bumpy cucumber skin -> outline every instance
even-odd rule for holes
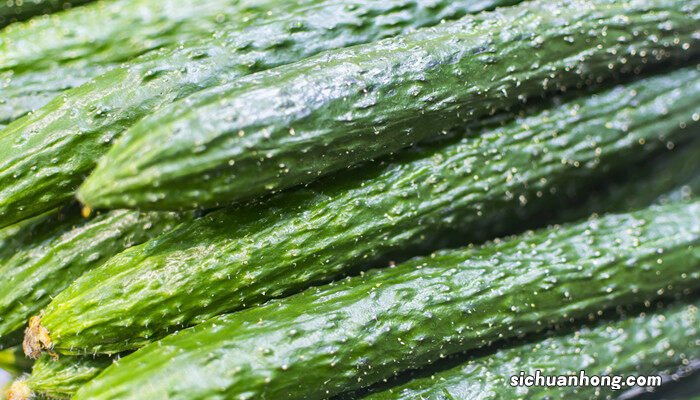
[[[217,314],[232,311],[307,288],[311,284],[337,278],[352,269],[384,261],[389,255],[432,250],[445,246],[441,239],[450,238],[461,245],[512,231],[514,223],[538,211],[554,209],[568,191],[604,177],[608,169],[641,159],[670,142],[690,136],[698,123],[691,118],[700,100],[700,70],[691,67],[576,99],[497,125],[470,132],[455,143],[410,151],[391,162],[374,165],[300,189],[283,193],[266,203],[219,211],[121,254],[77,280],[48,306],[42,322],[52,335],[58,352],[117,352],[141,346],[176,329],[198,323]]]
[[[13,246],[13,256],[0,260],[0,347],[18,344],[15,333],[21,330],[31,316],[37,313],[76,278],[89,269],[98,266],[112,256],[127,248],[141,243],[175,226],[183,218],[173,213],[144,213],[122,210],[118,210],[84,220],[78,212],[66,217],[51,216],[23,228],[15,235],[19,237]]]
[[[0,86],[0,124],[8,124],[32,111],[40,108],[65,90],[83,83],[91,77],[105,72],[110,69],[104,66],[76,67],[60,67],[50,72],[44,71],[23,74],[11,78],[3,79],[3,74],[0,74],[1,81]],[[1,131],[6,126],[0,126]]]
[[[700,190],[700,182],[696,182],[700,171],[700,158],[697,154],[700,150],[700,143],[682,150],[679,154],[667,155],[657,162],[636,174],[646,179],[644,186],[636,181],[627,181],[623,184],[614,185],[603,193],[594,197],[595,201],[587,202],[585,206],[579,208],[579,214],[586,213],[590,210],[600,211],[611,204],[605,202],[606,197],[614,204],[612,208],[633,207],[644,205],[648,201],[656,200],[660,202],[687,200]],[[110,364],[105,357],[78,357],[64,356],[59,359],[60,363],[55,364],[48,356],[42,356],[35,364],[33,374],[28,380],[30,387],[37,393],[52,393],[54,397],[60,394],[72,395],[80,387],[96,376]],[[73,373],[61,367],[61,365],[75,365]],[[569,342],[550,340],[555,346],[560,342],[569,346]],[[558,354],[563,354],[564,348],[558,347]],[[0,368],[2,365],[1,356],[0,352]],[[535,351],[541,347],[549,345],[540,345]],[[16,354],[22,353],[20,348]],[[580,339],[579,344],[585,343]],[[658,367],[660,363],[654,363]],[[679,330],[677,332],[688,332]],[[56,373],[57,368],[60,373]]]
[[[99,2],[71,10],[56,16],[13,25],[0,32],[0,76],[2,80],[0,94],[0,122],[8,123],[46,104],[63,90],[78,86],[126,61],[152,50],[172,46],[203,37],[208,37],[222,29],[243,25],[248,21],[259,19],[264,12],[275,5],[276,0],[167,0],[155,1],[133,0],[118,0],[107,2]]]
[[[651,204],[664,204],[672,202],[690,201],[700,194],[700,140],[695,139],[689,142],[669,142],[670,150],[652,159],[645,160],[633,166],[627,171],[605,187],[587,196],[583,202],[575,207],[568,207],[557,213],[557,221],[571,221],[587,216],[583,213],[603,213],[610,210],[631,210],[645,207]]]
[[[583,369],[588,375],[650,375],[673,372],[683,365],[700,358],[700,322],[698,312],[699,301],[689,304],[676,304],[669,306],[667,310],[654,310],[636,317],[607,323],[592,327],[583,326],[574,333],[550,337],[538,342],[500,349],[492,354],[470,359],[463,365],[361,398],[368,400],[424,400],[571,399],[615,398],[622,392],[603,387],[563,387],[551,388],[510,386],[510,377],[518,375],[522,371],[529,375],[539,369],[543,375],[579,374]]]
[[[185,41],[209,35],[227,26],[232,21],[237,24],[240,20],[260,17],[260,7],[273,7],[277,0],[163,0],[159,1],[135,0],[118,0],[109,2],[100,2],[68,11],[57,16],[14,25],[0,32],[0,72],[11,71],[20,75],[27,72],[54,68],[65,65],[84,66],[121,63],[154,49],[175,45]]]
[[[700,201],[690,204],[661,206],[629,214],[611,215],[576,225],[556,227],[475,248],[446,251],[329,285],[314,288],[288,298],[213,319],[155,342],[120,360],[76,393],[75,399],[121,399],[142,398],[195,399],[321,399],[374,384],[403,371],[428,365],[442,356],[488,345],[491,341],[514,337],[587,315],[615,305],[634,303],[666,294],[683,292],[700,284]]]
[[[440,131],[522,102],[525,98],[614,76],[663,59],[688,56],[700,50],[700,1],[659,0],[647,1],[534,1],[478,15],[371,44],[329,52],[293,64],[248,76],[226,85],[201,92],[145,118],[123,135],[79,189],[78,199],[93,207],[136,207],[144,209],[181,209],[217,206],[305,183],[323,175],[397,150],[415,142],[439,135]]]
[[[0,135],[0,227],[4,226],[60,205],[72,198],[77,187],[111,145],[111,141],[124,130],[144,116],[163,106],[204,88],[214,86],[246,74],[299,60],[324,50],[367,42],[437,23],[443,19],[453,19],[472,11],[501,4],[511,4],[515,0],[494,0],[485,2],[436,0],[355,0],[351,1],[307,0],[298,5],[293,2],[282,2],[263,18],[251,19],[248,26],[222,31],[221,36],[173,49],[165,49],[151,53],[138,62],[110,71],[87,84],[68,91],[34,113],[12,123]],[[47,173],[37,175],[29,172],[33,166]]]
[[[81,387],[95,377],[113,363],[112,358],[105,356],[87,357],[62,357],[56,360],[52,359],[48,356],[44,355],[35,362],[30,375],[26,381],[30,389],[37,395],[58,399],[68,399]]]
[[[90,2],[95,0],[18,0],[7,0],[0,3],[0,28],[1,28],[13,22],[26,20],[33,17],[65,10],[75,6]]]

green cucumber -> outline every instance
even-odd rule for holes
[[[698,312],[700,302],[696,300],[691,304],[674,304],[660,310],[651,310],[636,317],[602,323],[592,327],[584,326],[572,333],[554,335],[540,341],[498,349],[491,354],[479,357],[471,357],[462,365],[425,377],[411,381],[403,385],[362,397],[366,400],[407,400],[422,399],[426,400],[509,399],[572,399],[615,398],[627,388],[621,385],[617,391],[610,387],[581,386],[577,387],[516,387],[511,385],[511,377],[519,378],[521,372],[533,376],[537,370],[544,376],[567,375],[579,375],[582,370],[589,376],[598,375],[648,376],[674,372],[680,367],[700,358],[700,316]]]
[[[95,0],[8,0],[0,2],[0,28],[1,28],[13,22],[26,20],[33,17],[69,9],[74,6],[80,5]]]
[[[567,208],[558,213],[557,219],[568,221],[578,219],[583,217],[581,210],[593,213],[602,213],[608,210],[630,210],[643,207],[650,204],[664,204],[670,202],[688,201],[700,195],[700,140],[696,139],[688,143],[677,143],[673,145],[673,149],[661,155],[654,160],[646,160],[636,165],[632,165],[626,173],[602,189],[586,197],[585,201],[575,207]]]
[[[33,71],[47,70],[49,76],[53,75],[49,70],[66,65],[88,66],[103,65],[115,65],[155,49],[179,44],[185,41],[209,36],[216,31],[252,18],[257,18],[266,11],[261,9],[275,6],[276,0],[162,0],[158,1],[138,0],[117,0],[105,2],[98,2],[63,13],[52,18],[41,19],[14,25],[0,32],[0,72],[12,72],[17,75]]]
[[[567,193],[585,193],[587,186],[607,176],[607,171],[645,158],[670,143],[692,136],[700,124],[692,118],[700,98],[700,71],[694,66],[560,103],[551,108],[536,108],[524,116],[470,130],[448,143],[414,149],[394,159],[329,178],[308,187],[286,192],[264,203],[220,210],[118,255],[101,267],[84,275],[46,306],[43,324],[51,332],[53,345],[60,352],[118,352],[138,347],[166,334],[222,313],[241,309],[304,289],[313,284],[333,279],[357,268],[386,261],[393,255],[421,254],[445,246],[445,238],[454,238],[459,245],[513,232],[514,225],[537,212],[569,207]]]
[[[71,209],[65,213],[59,212],[26,224],[13,236],[12,256],[0,259],[0,274],[3,278],[0,282],[0,347],[21,343],[21,336],[16,337],[30,317],[38,312],[75,279],[86,271],[99,265],[115,254],[131,246],[139,244],[171,228],[180,221],[181,217],[172,213],[141,213],[123,210],[113,211],[85,220],[76,209]]]
[[[17,75],[0,73],[0,79],[2,79],[0,97],[0,123],[8,124],[34,110],[38,109],[46,104],[65,90],[82,84],[90,78],[105,72],[114,67],[99,65],[91,65],[78,67],[68,66],[62,66],[46,71],[29,72]],[[9,77],[3,79],[4,74]]]
[[[257,20],[276,5],[276,0],[163,0],[159,1],[139,0],[119,0],[98,2],[62,13],[54,17],[17,24],[0,31],[0,76],[2,83],[0,94],[0,122],[8,123],[46,104],[63,90],[78,86],[110,69],[154,49],[176,46],[180,43],[211,36],[215,32],[238,27],[246,21]]]
[[[594,202],[586,202],[585,206],[579,208],[585,211],[578,214],[587,214],[589,210],[601,210],[605,204],[604,197],[609,195],[614,208],[623,207],[638,207],[646,201],[659,199],[663,202],[668,201],[687,200],[688,196],[700,189],[695,181],[700,174],[700,141],[693,146],[680,150],[679,154],[666,154],[658,160],[649,165],[640,165],[639,171],[633,177],[643,176],[645,180],[644,185],[635,180],[618,183],[609,188],[602,194],[597,195]],[[60,390],[65,393],[73,393],[75,389],[94,377],[109,364],[103,362],[103,357],[86,356],[78,362],[91,370],[87,375],[80,373],[72,375],[62,374],[57,374],[60,379],[53,378],[51,374],[42,374],[41,380],[35,376],[30,377],[29,381],[40,382],[29,386],[36,392],[43,392],[51,385],[53,392]],[[49,361],[49,357],[43,356],[37,361],[37,366]],[[77,358],[65,356],[58,359],[63,362]],[[684,194],[676,197],[676,193]],[[628,199],[636,199],[635,203]],[[665,191],[672,195],[663,194]],[[692,191],[687,190],[692,187]],[[37,368],[46,368],[42,366]]]
[[[322,399],[375,384],[400,372],[429,365],[439,358],[488,345],[493,341],[520,336],[617,306],[650,300],[659,296],[686,293],[700,285],[700,202],[653,207],[628,214],[613,214],[579,224],[565,225],[486,244],[482,247],[443,251],[398,265],[309,290],[265,305],[218,317],[165,338],[140,349],[111,366],[76,393],[74,400],[157,398],[180,399]],[[179,301],[173,301],[170,315],[176,318],[178,304],[190,301],[188,293],[181,293]]]
[[[90,357],[65,357],[55,360],[48,356],[44,355],[35,362],[30,375],[23,379],[17,381],[11,386],[8,398],[18,400],[26,400],[40,396],[52,399],[68,399],[81,387],[96,376],[114,362],[112,358],[104,356]]]
[[[535,0],[366,45],[329,52],[292,64],[255,74],[197,94],[154,113],[124,133],[78,190],[78,198],[92,208],[186,209],[217,206],[251,198],[313,180],[320,176],[399,149],[418,141],[441,136],[444,130],[504,108],[516,106],[527,98],[612,77],[663,60],[689,56],[700,49],[700,1]]]
[[[110,142],[124,130],[146,115],[161,107],[196,91],[232,80],[242,75],[299,60],[328,49],[369,42],[424,26],[437,24],[444,19],[454,19],[467,13],[520,1],[516,0],[388,0],[379,2],[372,0],[305,0],[301,2],[279,1],[274,7],[261,9],[244,23],[239,21],[216,36],[175,48],[168,48],[152,52],[137,61],[112,70],[81,86],[65,92],[41,109],[9,125],[0,134],[0,227],[60,206],[73,197],[78,186],[110,146]],[[42,174],[31,173],[33,167],[49,172]],[[249,7],[255,12],[255,3]],[[240,17],[245,22],[247,14]]]
[[[606,190],[604,194],[609,196],[616,209],[621,203],[626,207],[637,207],[644,204],[640,202],[659,198],[663,202],[668,201],[687,200],[686,197],[690,195],[688,187],[695,191],[699,189],[695,181],[692,181],[693,185],[687,185],[693,178],[698,179],[700,168],[700,157],[696,157],[700,151],[700,141],[693,147],[681,150],[681,154],[666,155],[656,162],[643,168],[635,176],[644,176],[646,180],[644,185],[637,181],[616,184]],[[43,374],[41,380],[34,376],[28,380],[42,383],[31,385],[33,391],[38,392],[45,391],[50,384],[54,392],[59,389],[64,392],[68,392],[68,386],[72,394],[74,389],[92,379],[104,368],[109,365],[102,362],[103,357],[87,356],[81,359],[80,365],[84,365],[94,371],[87,375],[83,374],[68,375],[60,374],[60,380],[51,377],[51,374]],[[603,196],[597,195],[593,210],[601,210],[605,204]],[[36,362],[39,364],[48,361],[47,356],[43,356]],[[75,358],[74,357],[65,356],[58,359],[64,362]],[[589,202],[580,209],[589,210]],[[660,194],[667,189],[672,195]],[[683,192],[683,196],[676,197],[675,194]],[[637,199],[636,203],[632,202],[628,198]],[[578,214],[587,214],[586,210]]]
[[[163,1],[119,0],[106,2],[98,2],[65,12],[53,18],[40,19],[12,26],[0,31],[0,77],[2,81],[2,90],[0,94],[0,122],[8,123],[46,104],[63,90],[78,86],[123,62],[154,49],[175,45],[181,42],[209,35],[234,20],[252,16],[239,1],[229,0],[169,0]]]

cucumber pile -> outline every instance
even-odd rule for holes
[[[209,0],[107,0],[103,1],[11,0],[0,5],[0,285],[0,377],[10,373],[14,382],[0,382],[7,400],[50,399],[314,400],[329,399],[577,399],[629,397],[661,386],[661,376],[684,377],[700,365],[700,43],[700,0]]]

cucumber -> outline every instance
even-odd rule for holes
[[[229,84],[201,92],[165,108],[129,129],[105,156],[78,191],[78,198],[92,208],[182,209],[217,206],[305,183],[325,174],[385,154],[391,153],[415,142],[438,136],[445,129],[517,104],[532,96],[608,78],[659,60],[688,56],[700,49],[697,29],[700,22],[700,1],[658,0],[645,1],[579,0],[535,0],[371,44],[343,49],[240,79]]]
[[[115,254],[129,247],[143,242],[171,228],[180,221],[180,216],[172,213],[141,213],[124,210],[113,211],[90,219],[83,219],[77,209],[70,209],[28,223],[15,233],[12,256],[0,260],[0,309],[0,347],[21,343],[21,330],[31,316],[37,313],[76,278],[86,271],[99,265]]]
[[[214,32],[240,26],[243,21],[259,19],[269,8],[274,7],[277,2],[273,0],[171,0],[159,1],[137,0],[119,0],[104,2],[98,2],[62,13],[57,16],[13,25],[0,32],[0,77],[2,81],[2,91],[0,95],[0,122],[8,123],[46,104],[62,91],[82,84],[90,79],[140,55],[159,48],[175,46],[183,42],[211,36]]]
[[[607,175],[607,170],[645,158],[666,145],[693,135],[700,124],[692,119],[700,98],[700,71],[694,66],[569,100],[550,108],[535,107],[524,116],[501,123],[499,118],[483,127],[464,131],[449,143],[414,149],[390,161],[381,162],[296,190],[285,192],[267,202],[218,211],[118,255],[103,266],[84,275],[46,306],[42,324],[51,332],[53,346],[60,352],[118,352],[139,347],[174,330],[197,323],[221,313],[233,311],[305,289],[310,285],[333,279],[358,268],[383,263],[392,257],[426,253],[444,246],[478,241],[513,232],[514,226],[535,213],[568,207],[568,192],[574,197]],[[445,243],[445,238],[451,238],[457,243]]]
[[[674,304],[664,309],[650,310],[632,318],[598,324],[592,327],[583,326],[574,332],[551,336],[539,341],[497,349],[490,354],[479,357],[471,357],[462,365],[415,380],[402,385],[362,397],[366,400],[423,399],[437,400],[498,399],[571,399],[615,398],[627,388],[622,386],[615,390],[609,387],[582,386],[578,387],[515,387],[511,385],[511,376],[518,378],[520,373],[534,375],[538,369],[542,375],[578,375],[583,370],[589,377],[593,375],[658,375],[662,373],[673,373],[680,367],[700,358],[700,322],[698,313],[699,301],[695,300],[690,304]]]
[[[579,214],[587,214],[589,210],[602,210],[604,203],[605,195],[609,195],[615,208],[620,207],[636,207],[643,205],[642,201],[657,200],[662,202],[686,200],[700,189],[695,181],[700,174],[700,142],[694,145],[683,149],[677,154],[664,155],[650,165],[640,166],[639,171],[633,177],[644,176],[646,180],[644,185],[635,180],[613,185],[604,192],[594,197],[595,202],[586,202],[585,206],[579,208]],[[50,386],[55,394],[58,389],[63,393],[72,394],[79,387],[96,376],[110,364],[105,362],[105,357],[76,357],[64,356],[59,359],[62,363],[69,362],[85,367],[78,370],[83,371],[88,367],[90,374],[56,374],[59,379],[54,378],[52,373],[43,373],[39,379],[35,374],[27,380],[33,392],[44,393]],[[50,362],[50,357],[42,356],[35,364],[44,371],[49,371],[45,363]],[[667,189],[669,194],[660,194]],[[675,195],[682,192],[682,196]],[[629,199],[636,199],[635,203]],[[589,208],[592,204],[595,208]]]
[[[169,48],[149,53],[138,61],[110,71],[83,86],[65,92],[41,109],[9,125],[0,135],[0,227],[57,207],[72,198],[78,186],[110,146],[110,142],[126,128],[144,116],[165,105],[203,88],[215,86],[245,74],[299,60],[324,50],[372,41],[427,25],[431,25],[485,8],[514,3],[520,0],[389,0],[380,2],[367,0],[305,0],[301,2],[275,2],[275,7],[257,10],[264,15],[250,19],[245,25],[234,24],[216,37],[174,48]],[[32,167],[57,173],[30,174]]]
[[[48,356],[41,356],[34,364],[29,376],[16,382],[11,386],[9,399],[24,400],[39,396],[52,399],[69,399],[79,388],[92,379],[114,362],[112,358],[104,356],[92,357],[65,357],[55,360]]]
[[[105,2],[98,2],[62,13],[52,18],[40,19],[14,25],[0,32],[0,72],[12,72],[18,75],[32,71],[50,70],[65,65],[88,66],[101,65],[115,65],[155,49],[179,44],[184,41],[209,36],[216,31],[240,23],[242,19],[259,18],[264,11],[261,7],[269,8],[275,6],[276,0],[163,0],[159,1],[137,0],[118,0]]]
[[[1,28],[13,22],[25,20],[36,16],[53,13],[63,10],[69,9],[74,6],[80,5],[94,0],[7,0],[0,3],[0,28]]]
[[[659,206],[628,214],[613,214],[582,223],[555,227],[474,248],[445,251],[329,285],[313,288],[294,296],[210,320],[139,349],[111,366],[76,393],[74,399],[126,399],[137,398],[200,399],[223,398],[250,399],[322,399],[371,385],[406,370],[422,367],[444,356],[484,346],[494,341],[522,335],[601,311],[606,308],[649,300],[664,294],[686,293],[700,284],[700,201],[689,204]],[[176,316],[179,303],[174,300],[170,315]],[[181,293],[180,303],[191,301],[187,293]],[[313,376],[313,385],[305,381]]]
[[[2,79],[0,97],[0,123],[4,124],[0,129],[15,120],[45,105],[63,91],[82,84],[91,78],[107,71],[115,67],[107,65],[72,66],[61,65],[49,70],[31,71],[16,75],[10,72],[0,73],[0,79]]]
[[[571,221],[585,217],[584,213],[603,213],[609,210],[631,210],[653,204],[664,204],[672,202],[690,201],[700,195],[700,140],[695,140],[686,143],[682,142],[673,144],[673,149],[651,160],[646,160],[634,165],[620,177],[615,177],[615,181],[587,196],[582,204],[562,209],[557,215],[557,221]]]
[[[415,27],[438,24],[441,18],[451,19],[493,8],[517,3],[522,0],[459,0],[450,2],[445,0],[390,0],[379,5],[367,0],[349,0],[339,5],[326,0],[304,0],[291,3],[277,0],[164,0],[156,2],[144,0],[119,0],[108,2],[100,2],[66,12],[54,18],[37,20],[22,24],[17,24],[0,32],[0,72],[11,71],[18,73],[54,68],[61,65],[111,65],[129,60],[154,49],[171,46],[217,33],[217,37],[225,41],[235,40],[232,32],[255,26],[266,25],[271,28],[269,34],[276,34],[282,23],[294,25],[298,20],[297,11],[303,11],[307,30],[338,30],[341,35],[353,34],[343,24],[351,23],[360,30],[374,30],[377,38],[390,36]],[[321,20],[336,12],[337,21]],[[303,31],[302,26],[288,34]],[[358,39],[345,38],[352,43],[357,43]],[[362,20],[373,26],[363,27]],[[380,14],[387,16],[384,20],[376,17]],[[326,46],[320,43],[312,43],[316,46]],[[249,35],[244,41],[255,38]],[[315,15],[308,14],[315,8]],[[333,38],[334,32],[326,32]]]
[[[666,155],[645,168],[641,168],[634,176],[644,176],[646,180],[644,185],[637,181],[616,184],[605,190],[604,195],[609,195],[615,207],[637,207],[644,204],[640,202],[657,199],[662,202],[688,200],[687,197],[692,195],[688,188],[697,192],[699,186],[692,179],[700,176],[700,157],[696,157],[700,151],[700,142],[683,150],[678,154]],[[110,364],[104,362],[105,357],[76,357],[64,356],[58,359],[62,362],[74,362],[71,360],[81,360],[74,363],[90,368],[91,374],[57,374],[60,379],[53,378],[52,374],[46,373],[42,374],[40,379],[35,376],[30,377],[29,381],[40,382],[30,385],[32,391],[42,393],[50,385],[54,392],[60,389],[64,393],[72,393],[80,386],[96,376]],[[595,198],[593,210],[600,211],[605,203],[603,195],[599,194]],[[50,360],[48,356],[42,356],[37,362],[37,368],[48,369],[42,365]],[[591,204],[587,201],[579,213],[586,214]],[[662,190],[669,190],[668,194],[661,195]],[[628,200],[637,198],[637,202]],[[676,197],[676,193],[684,194]],[[688,185],[691,180],[693,184]]]

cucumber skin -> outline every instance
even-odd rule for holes
[[[90,207],[175,210],[223,205],[308,182],[317,177],[398,150],[413,143],[440,135],[440,131],[521,103],[524,98],[611,77],[661,59],[690,56],[700,48],[697,28],[700,22],[700,1],[667,0],[639,1],[541,1],[535,0],[374,43],[330,52],[292,64],[256,74],[198,94],[158,111],[124,133],[78,190],[78,198]],[[606,29],[606,34],[592,34]]]
[[[700,151],[700,141],[694,146],[681,150],[679,154],[666,155],[662,159],[652,163],[639,171],[637,175],[646,177],[646,185],[636,181],[628,181],[614,185],[579,208],[578,214],[588,215],[589,210],[598,211],[605,209],[605,205],[615,204],[611,208],[622,210],[622,206],[632,208],[645,206],[647,201],[658,201],[664,203],[670,201],[686,201],[696,193],[700,192],[700,183],[697,178],[700,174],[700,157],[697,156]],[[111,364],[105,362],[105,356],[83,356],[79,357],[63,356],[58,361],[76,360],[75,363],[80,366],[78,373],[43,373],[38,376],[35,372],[29,379],[29,383],[32,390],[39,393],[45,393],[50,390],[56,397],[56,393],[74,394],[77,389],[95,377]],[[51,362],[49,356],[42,356],[35,364],[43,371],[50,371],[43,363]],[[606,203],[606,198],[612,201]],[[570,216],[576,214],[571,211]],[[60,367],[59,371],[66,371]]]
[[[631,181],[616,184],[581,207],[577,214],[587,214],[590,210],[599,211],[609,204],[605,202],[606,198],[612,201],[612,209],[623,209],[621,205],[632,208],[648,205],[647,201],[655,200],[660,202],[675,201],[688,201],[688,197],[692,197],[692,193],[700,193],[700,183],[697,179],[691,180],[700,176],[700,141],[696,146],[681,150],[680,154],[673,154],[669,157],[664,157],[658,162],[654,162],[642,169],[638,175],[646,177],[646,185],[639,182]],[[38,374],[34,372],[28,381],[32,390],[38,393],[46,393],[50,391],[55,396],[59,393],[70,395],[74,394],[77,389],[98,375],[111,363],[105,362],[106,358],[102,355],[95,358],[91,356],[82,356],[78,357],[64,356],[58,359],[63,363],[73,361],[79,366],[78,373],[67,371],[62,368],[57,369],[63,373],[49,372],[51,367],[43,364],[52,362],[49,356],[42,356],[35,364],[35,368],[45,372]]]
[[[574,399],[615,398],[622,392],[603,387],[565,387],[551,388],[510,386],[509,378],[523,371],[528,375],[539,369],[543,375],[577,374],[584,369],[588,375],[647,375],[674,372],[679,367],[700,357],[698,300],[690,304],[674,304],[663,310],[651,310],[639,316],[618,321],[613,321],[592,327],[583,326],[574,333],[549,337],[537,342],[501,349],[483,357],[473,357],[460,366],[409,382],[403,385],[361,397],[365,400],[406,400],[529,399]]]
[[[98,2],[68,11],[56,16],[13,25],[0,32],[0,77],[2,81],[2,90],[0,94],[0,122],[9,123],[43,106],[63,91],[81,84],[146,52],[207,36],[230,25],[238,25],[242,19],[256,19],[262,11],[256,9],[266,5],[265,1],[205,0],[168,0],[156,1],[134,0],[120,0],[107,2]]]
[[[30,72],[4,79],[0,96],[0,123],[8,124],[34,110],[38,109],[60,94],[65,90],[83,83],[90,78],[106,72],[111,68],[97,65],[96,66],[74,67],[61,66],[48,71]],[[12,75],[0,73],[0,80],[5,75]],[[6,126],[0,126],[1,131]]]
[[[30,375],[26,381],[29,387],[35,394],[55,399],[68,399],[81,387],[95,377],[114,362],[112,358],[105,356],[87,357],[62,357],[56,360],[51,359],[51,357],[44,355],[35,362]]]
[[[473,0],[391,0],[379,2],[371,0],[356,0],[340,2],[329,0],[306,0],[296,9],[293,1],[277,3],[270,17],[256,19],[240,30],[230,29],[222,32],[222,37],[189,44],[184,47],[151,52],[141,60],[110,71],[81,86],[65,92],[44,107],[7,126],[0,135],[0,227],[60,206],[73,197],[78,186],[121,132],[144,116],[163,106],[204,88],[214,86],[252,72],[296,61],[327,49],[367,42],[460,16],[467,12],[501,4],[510,4],[517,0],[492,0],[475,4]],[[34,165],[54,173],[39,176],[28,173]]]
[[[585,217],[585,213],[603,213],[609,210],[623,210],[628,211],[644,207],[653,204],[666,204],[672,202],[690,201],[700,195],[700,140],[696,139],[689,142],[675,143],[672,149],[651,160],[645,160],[634,166],[601,190],[587,196],[584,202],[573,207],[563,209],[557,215],[557,221],[571,221]]]
[[[68,212],[68,216],[58,213],[44,217],[23,226],[13,235],[12,254],[0,260],[0,314],[0,348],[21,343],[21,336],[17,336],[31,316],[37,313],[76,278],[86,271],[99,265],[126,248],[139,244],[172,228],[185,218],[173,213],[142,213],[125,210],[117,210],[84,220],[78,212]]]
[[[0,31],[0,76],[2,83],[0,94],[0,122],[7,124],[45,105],[63,91],[83,84],[89,80],[143,54],[156,49],[175,46],[243,24],[243,20],[256,20],[264,11],[263,6],[271,7],[275,5],[276,0],[165,0],[157,1],[135,0],[101,1],[65,12],[57,16],[14,25]]]
[[[210,35],[218,30],[227,28],[229,23],[237,24],[242,18],[258,18],[261,11],[255,12],[260,6],[274,7],[276,0],[163,0],[159,1],[135,0],[118,0],[109,2],[98,2],[68,11],[57,16],[14,25],[0,32],[0,72],[10,72],[20,76],[28,72],[46,70],[47,78],[67,78],[59,72],[62,66],[85,67],[100,65],[115,66],[154,49],[171,46]],[[58,67],[57,77],[50,71]]]
[[[303,290],[313,284],[334,279],[358,267],[385,262],[391,255],[424,254],[437,248],[491,238],[512,231],[514,223],[541,211],[569,207],[558,198],[606,175],[606,170],[642,159],[670,142],[691,136],[699,124],[691,119],[700,98],[700,70],[692,67],[653,77],[543,110],[497,126],[469,132],[455,143],[410,151],[391,162],[374,165],[304,188],[284,193],[266,203],[219,211],[116,256],[102,267],[85,274],[46,307],[42,322],[52,335],[55,350],[64,353],[118,352],[136,348],[183,326],[189,326],[219,314],[249,307],[267,300]],[[444,243],[444,238],[451,238],[455,243]],[[195,274],[190,266],[199,266]]]
[[[13,22],[26,20],[36,16],[52,13],[68,9],[72,7],[87,3],[95,0],[25,0],[18,6],[16,0],[7,0],[0,3],[0,29]]]
[[[700,284],[700,202],[689,204],[656,207],[629,214],[611,215],[577,225],[556,227],[475,248],[441,252],[382,270],[308,290],[300,294],[262,306],[219,317],[167,337],[128,355],[80,389],[73,399],[125,399],[138,398],[199,399],[237,398],[244,399],[319,399],[368,386],[406,370],[422,367],[441,357],[488,345],[493,341],[515,337],[600,311],[613,305],[631,304],[666,294],[684,293]],[[313,375],[313,385],[305,380]]]

